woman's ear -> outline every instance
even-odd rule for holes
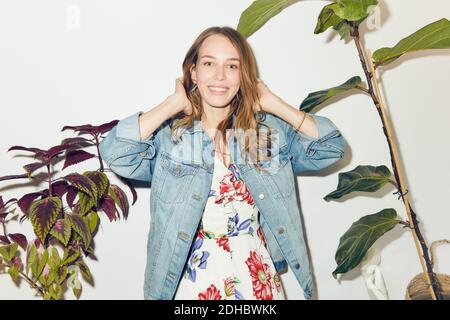
[[[194,82],[198,81],[197,80],[195,67],[197,66],[194,64],[193,64],[190,69],[191,79]]]

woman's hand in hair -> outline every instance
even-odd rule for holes
[[[187,96],[186,91],[183,84],[183,77],[176,78],[175,92],[169,97],[174,103],[177,109],[177,112],[183,112],[187,115],[193,114],[192,113],[192,105],[190,101]]]
[[[258,88],[258,95],[260,103],[258,107],[258,111],[272,112],[272,108],[277,105],[277,104],[280,99],[280,98],[273,93],[262,80],[258,79],[257,90]]]

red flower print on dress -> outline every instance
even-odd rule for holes
[[[220,294],[220,291],[213,285],[215,284],[211,284],[211,286],[207,288],[205,292],[200,292],[198,295],[198,300],[221,300],[222,298]]]
[[[263,232],[262,227],[258,227],[257,231],[257,235],[259,238],[263,243],[266,249],[267,249],[267,243]]]
[[[271,280],[271,275],[269,271],[269,265],[263,262],[262,256],[254,250],[251,250],[249,258],[246,261],[252,280],[253,292],[256,299],[261,300],[273,300]]]
[[[241,201],[245,201],[251,205],[255,204],[253,199],[244,182],[240,179],[236,179],[236,178],[233,172],[230,172],[225,175],[220,182],[219,189],[219,194],[216,195],[215,203],[220,204],[224,203],[224,205],[233,200]]]
[[[228,237],[221,237],[216,239],[216,242],[220,248],[221,246],[225,251],[230,252],[229,239]]]
[[[203,228],[199,228],[197,233],[197,237],[202,238],[200,239],[205,239],[205,235],[204,230]]]

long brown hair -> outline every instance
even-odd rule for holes
[[[245,140],[243,150],[247,154],[254,160],[256,167],[262,169],[257,160],[265,159],[270,156],[271,142],[271,132],[270,128],[261,131],[257,124],[266,125],[261,123],[265,118],[265,112],[255,112],[254,106],[260,104],[259,100],[257,87],[258,81],[258,71],[255,57],[251,48],[247,41],[239,32],[232,28],[227,26],[222,27],[214,26],[204,30],[195,40],[187,52],[182,66],[184,79],[183,84],[189,99],[192,105],[192,112],[189,116],[182,112],[177,116],[172,119],[176,120],[171,126],[171,134],[173,142],[179,142],[178,138],[174,134],[179,127],[191,128],[196,120],[200,121],[203,110],[199,90],[195,90],[195,85],[191,78],[191,69],[193,65],[197,65],[198,56],[200,48],[205,39],[212,35],[219,34],[228,38],[237,50],[241,59],[240,68],[240,87],[238,91],[231,101],[231,105],[230,112],[223,121],[219,123],[217,129],[222,135],[223,142],[226,146],[226,142],[227,137],[225,133],[227,129],[238,129],[244,132],[253,132],[256,134],[250,135],[244,135]],[[263,143],[264,143],[264,152],[258,151]],[[235,121],[232,120],[234,115]]]

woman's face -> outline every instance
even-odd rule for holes
[[[240,87],[240,61],[238,52],[229,39],[222,35],[212,35],[205,39],[200,48],[198,57],[197,64],[192,67],[191,72],[192,80],[197,81],[198,89],[202,99],[203,107],[209,106],[212,107],[225,107],[229,105],[231,101],[238,91]]]

